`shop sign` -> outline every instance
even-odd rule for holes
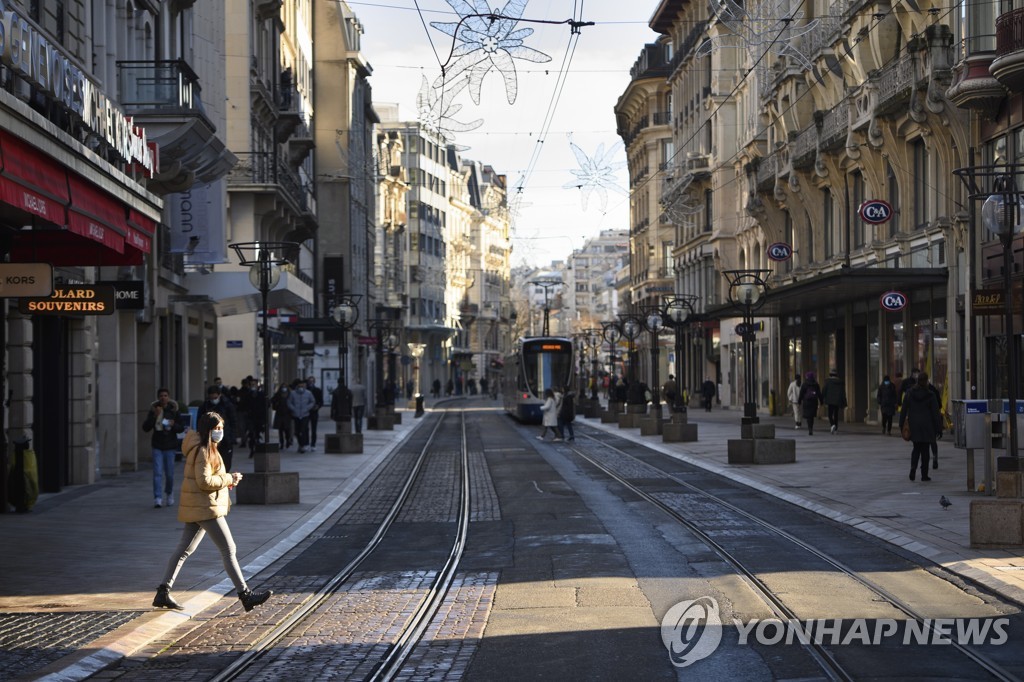
[[[116,308],[120,310],[128,309],[137,310],[145,308],[145,291],[144,282],[140,280],[132,281],[102,281],[98,283],[100,284],[112,286],[115,292]]]
[[[778,262],[789,260],[792,256],[793,252],[792,248],[789,244],[782,242],[777,242],[768,246],[766,253],[769,259]]]
[[[881,307],[887,311],[892,312],[896,312],[902,310],[908,304],[908,298],[904,293],[896,291],[890,291],[881,295],[880,300]]]
[[[973,291],[972,300],[972,313],[977,316],[996,315],[1005,313],[1005,293],[1003,289],[982,289]]]
[[[858,209],[858,214],[865,222],[873,224],[883,224],[891,219],[893,212],[892,206],[887,201],[876,199],[864,201]]]
[[[114,313],[116,306],[116,295],[113,287],[106,285],[63,285],[55,287],[50,297],[40,298],[23,297],[19,299],[19,311],[26,315],[108,315]]]
[[[53,291],[53,267],[48,263],[0,263],[0,298],[19,297],[25,296],[42,297],[49,296]]]
[[[148,177],[152,177],[155,167],[154,149],[147,142],[145,130],[134,125],[132,119],[124,115],[68,56],[61,51],[60,46],[50,42],[47,37],[16,12],[5,8],[0,17],[0,62],[16,74],[33,84],[49,97],[61,104],[80,119],[86,126],[106,141],[127,162],[144,168]]]
[[[234,340],[228,339],[230,340],[226,340],[226,348],[232,349],[236,349],[243,348],[244,343],[243,340]]]
[[[377,346],[377,338],[374,336],[360,336],[356,338],[359,345],[370,346]]]

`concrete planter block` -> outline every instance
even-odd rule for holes
[[[618,414],[617,417],[618,426],[621,430],[621,428],[634,428],[634,414]]]
[[[765,424],[755,423],[755,424],[741,423],[741,438],[746,438],[771,439],[775,438],[775,424]]]
[[[363,433],[353,434],[348,434],[327,434],[325,437],[325,454],[359,454],[363,453]]]
[[[601,423],[617,423],[619,413],[608,410],[603,410],[600,415]]]
[[[299,500],[299,472],[255,472],[245,476],[242,481],[236,488],[237,504],[297,504]]]
[[[277,443],[257,445],[253,453],[253,467],[255,472],[267,472],[271,473],[280,471],[280,453]]]
[[[631,414],[636,414],[645,415],[647,412],[647,407],[646,403],[641,405],[626,405],[626,413]]]
[[[972,500],[970,504],[969,520],[970,524],[970,542],[972,548],[1004,548],[1024,546],[1024,500],[995,499]]]
[[[640,432],[641,436],[646,436],[661,435],[664,423],[662,419],[646,417],[639,420]]]
[[[728,464],[782,464],[795,462],[795,440],[789,439],[754,439],[729,439],[728,444]]]
[[[662,428],[663,442],[692,442],[698,440],[698,425],[685,423],[670,422],[664,424]]]
[[[729,464],[753,464],[754,450],[754,439],[729,439],[727,442],[727,460]]]

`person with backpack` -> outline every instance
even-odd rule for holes
[[[821,390],[813,371],[808,371],[805,376],[805,380],[801,387],[799,395],[799,401],[801,405],[803,416],[807,420],[808,428],[808,435],[813,435],[814,420],[817,414],[819,406],[821,402]]]

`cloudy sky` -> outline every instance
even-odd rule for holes
[[[374,103],[398,103],[403,121],[417,118],[417,96],[424,79],[435,84],[446,64],[448,104],[462,108],[450,118],[463,124],[483,120],[476,130],[454,133],[456,144],[467,148],[462,156],[491,165],[497,172],[508,176],[511,198],[520,203],[514,231],[514,262],[542,266],[565,257],[602,229],[628,228],[628,175],[620,139],[616,134],[613,106],[629,82],[629,71],[644,45],[658,37],[646,26],[657,4],[655,0],[489,0],[353,0],[348,3],[365,29],[361,51],[373,70],[371,81]],[[539,52],[551,58],[543,63],[514,58],[514,79],[505,63],[485,73],[478,52],[461,63],[476,63],[475,69],[462,70],[462,77],[476,75],[479,83],[478,94],[470,84],[453,95],[451,82],[460,83],[458,52],[451,56],[453,49],[466,44],[431,26],[432,21],[454,25],[460,17],[488,6],[491,12],[522,17],[518,23],[507,22],[499,33],[505,47],[515,44],[517,55],[539,59]],[[593,175],[586,175],[569,142],[577,145]],[[574,34],[566,21],[595,22]],[[565,184],[583,184],[583,188],[564,189]]]

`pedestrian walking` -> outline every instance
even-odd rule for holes
[[[715,383],[707,376],[701,387],[701,394],[706,412],[711,412],[713,401],[717,391]]]
[[[794,428],[799,429],[802,425],[802,420],[800,400],[801,378],[798,372],[793,381],[791,381],[787,389],[787,399],[791,405],[795,424]]]
[[[543,394],[544,402],[541,407],[542,417],[542,430],[541,434],[537,436],[538,440],[544,441],[548,431],[550,429],[554,436],[554,441],[561,441],[558,430],[557,431],[558,419],[558,407],[555,394],[552,389],[546,388]]]
[[[897,373],[897,381],[899,385],[899,392],[897,405],[899,409],[901,409],[906,395],[909,390],[916,386],[919,370],[916,368],[912,369],[910,377],[901,379],[902,375],[901,373]]]
[[[837,433],[838,427],[840,410],[846,408],[848,403],[844,382],[839,378],[837,370],[832,369],[821,392],[821,396],[822,402],[827,406],[827,414],[830,426],[830,430],[832,434]]]
[[[315,450],[317,441],[317,437],[319,410],[323,407],[323,392],[321,388],[317,386],[314,376],[308,376],[306,380],[306,387],[309,392],[314,398],[315,404],[309,415],[309,441],[311,450]]]
[[[350,386],[352,397],[352,416],[354,428],[356,433],[361,433],[362,427],[362,423],[366,407],[366,390],[364,385],[356,378]]]
[[[889,375],[884,375],[883,379],[876,392],[876,398],[881,413],[882,433],[886,435],[891,435],[893,417],[897,411],[898,395],[896,386],[892,382]]]
[[[932,457],[932,469],[938,469],[938,445],[937,441],[942,438],[943,432],[944,421],[941,416],[942,414],[942,403],[941,394],[934,384],[929,382],[928,387],[929,391],[933,394],[939,406],[940,416],[940,428],[936,434],[936,438],[931,441],[930,446]]]
[[[678,389],[674,375],[668,374],[668,380],[662,385],[662,394],[664,397],[666,403],[673,407],[675,406]]]
[[[921,481],[930,481],[928,474],[930,444],[934,441],[942,429],[942,424],[938,401],[935,395],[928,387],[928,375],[924,371],[917,375],[917,384],[908,390],[904,398],[900,413],[899,426],[902,432],[905,422],[909,421],[910,440],[913,444],[909,477],[911,481],[915,480],[915,474],[920,462]]]
[[[806,375],[798,396],[803,416],[808,425],[808,434],[813,436],[813,430],[814,422],[821,400],[821,390],[820,386],[816,380],[816,374],[812,371],[806,372]]]
[[[274,412],[272,427],[278,430],[279,449],[283,450],[292,446],[293,438],[293,420],[287,402],[291,391],[286,384],[282,383],[271,399],[271,406]]]
[[[179,412],[177,403],[171,399],[168,388],[158,388],[158,400],[152,403],[142,426],[144,432],[152,431],[151,444],[153,463],[153,486],[154,508],[161,508],[165,503],[170,507],[173,503],[175,457],[179,447],[178,435],[184,431],[184,426],[179,420]]]
[[[229,490],[242,482],[243,474],[236,472],[229,473],[219,452],[219,445],[226,437],[226,423],[217,412],[206,412],[199,417],[197,429],[188,433],[183,443],[185,454],[185,473],[178,507],[178,520],[185,524],[179,543],[171,557],[153,602],[153,607],[179,610],[183,608],[169,593],[182,566],[208,533],[221,554],[224,567],[246,612],[270,599],[272,591],[253,592],[248,587],[236,559],[236,548],[226,517],[230,508]]]
[[[238,434],[238,427],[236,409],[234,404],[230,398],[223,394],[222,387],[219,383],[215,383],[207,388],[207,400],[199,409],[199,415],[208,412],[214,412],[220,415],[224,422],[225,437],[219,447],[219,451],[227,470],[231,469],[235,440]]]
[[[441,389],[441,384],[440,380],[435,378],[431,385],[431,391],[432,397],[436,399],[440,397]]]
[[[310,415],[316,404],[311,392],[307,390],[304,382],[299,382],[288,396],[287,404],[292,416],[295,430],[295,436],[299,446],[299,453],[304,453],[308,450]]]
[[[557,415],[557,422],[559,437],[570,442],[575,440],[573,423],[575,418],[575,394],[568,385],[563,390],[560,404]],[[566,438],[566,432],[568,432],[568,438]]]

